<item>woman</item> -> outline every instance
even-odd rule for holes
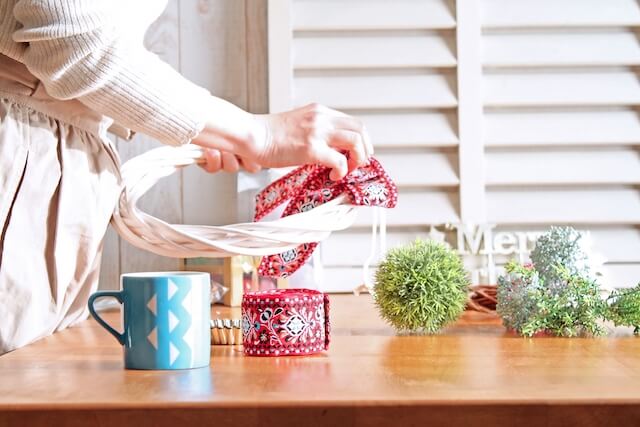
[[[278,114],[254,115],[212,95],[189,81],[142,47],[143,33],[165,8],[165,1],[67,0],[1,0],[0,15],[0,355],[86,318],[86,299],[97,287],[103,238],[118,195],[119,183],[119,159],[106,135],[108,127],[124,135],[130,131],[145,133],[168,145],[196,144],[207,148],[207,171],[237,171],[241,166],[250,171],[316,162],[332,168],[331,179],[340,180],[349,170],[365,163],[372,150],[362,123],[353,118],[317,104]]]

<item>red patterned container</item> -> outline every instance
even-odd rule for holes
[[[243,296],[242,309],[242,321],[244,354],[251,356],[293,356],[314,354],[328,349],[330,333],[329,310],[329,299],[327,295],[314,290],[304,289],[278,289],[274,290],[247,293]]]

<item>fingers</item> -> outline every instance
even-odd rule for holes
[[[261,166],[254,161],[239,157],[227,152],[222,152],[216,149],[205,149],[204,151],[205,163],[199,165],[207,172],[210,173],[215,173],[221,170],[228,172],[237,172],[241,167],[250,173],[255,173],[261,170]]]
[[[222,162],[222,169],[227,172],[238,172],[240,168],[240,165],[238,160],[234,154],[227,152],[221,152]]]
[[[365,150],[365,146],[362,137],[362,135],[356,132],[345,130],[337,130],[331,136],[328,145],[333,148],[344,150],[349,152],[348,166],[349,172],[367,163],[368,157]]]
[[[327,146],[320,146],[315,152],[313,161],[330,168],[331,170],[330,175],[330,179],[334,181],[338,181],[346,176],[348,172],[347,160],[345,156],[337,151]]]
[[[251,173],[255,173],[259,172],[262,168],[259,164],[251,160],[249,160],[245,158],[240,157],[238,158],[240,163],[240,164],[247,172]]]
[[[205,157],[206,162],[202,165],[201,165],[204,170],[210,173],[215,173],[219,171],[222,167],[222,160],[220,151],[213,149],[204,149]]]
[[[327,116],[325,120],[333,130],[331,139],[328,144],[334,148],[338,148],[350,151],[349,162],[349,170],[365,165],[370,157],[375,153],[368,133],[362,121],[346,114],[323,106],[316,106],[316,111],[324,112]]]
[[[366,160],[374,154],[374,150],[368,133],[362,121],[351,116],[349,116],[339,111],[331,110],[334,114],[332,121],[333,127],[337,130],[345,130],[355,132],[359,134],[361,138],[361,143],[363,144],[365,155],[366,153]]]
[[[366,129],[360,120],[318,104],[310,104],[303,107],[281,113],[265,115],[259,118],[267,123],[268,137],[265,142],[257,143],[255,152],[242,155],[264,167],[280,167],[293,166],[309,163],[320,163],[332,168],[332,179],[339,179],[351,170],[366,164],[373,153],[373,147]],[[344,154],[345,150],[348,154],[348,159]]]

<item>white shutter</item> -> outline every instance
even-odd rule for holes
[[[551,224],[572,224],[592,231],[595,249],[603,253],[608,260],[609,279],[613,286],[630,286],[640,280],[640,192],[640,159],[638,151],[640,140],[640,123],[636,109],[640,102],[640,86],[635,68],[640,62],[640,48],[634,26],[640,25],[640,9],[636,0],[558,0],[529,0],[516,2],[505,0],[482,0],[483,22],[483,66],[487,217],[490,222],[526,229],[545,227]]]
[[[377,155],[401,189],[398,208],[388,212],[388,242],[391,247],[427,234],[431,225],[462,222],[488,222],[497,224],[497,230],[540,231],[553,224],[570,224],[592,233],[596,248],[606,256],[612,285],[631,286],[640,278],[640,123],[636,109],[640,102],[640,86],[635,68],[640,64],[640,49],[634,28],[640,24],[640,8],[635,0],[400,0],[270,0],[269,8],[270,104],[273,112],[317,101],[362,118],[373,137]],[[333,236],[322,245],[326,290],[350,290],[361,281],[361,265],[369,251],[371,212],[363,209],[354,228]]]

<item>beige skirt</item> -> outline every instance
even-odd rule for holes
[[[86,303],[89,295],[97,289],[103,239],[120,190],[119,159],[105,133],[110,121],[91,112],[77,101],[59,101],[52,99],[30,78],[16,79],[0,73],[0,354],[17,348],[71,325],[87,317]]]

